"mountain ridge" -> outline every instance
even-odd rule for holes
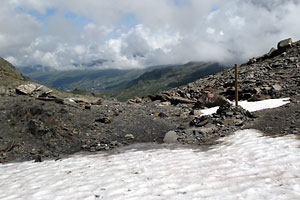
[[[153,66],[143,69],[109,69],[91,70],[87,69],[81,70],[55,71],[51,71],[46,67],[37,66],[37,71],[32,70],[33,67],[27,69],[25,68],[20,68],[20,70],[24,72],[27,77],[54,88],[71,91],[77,88],[95,93],[103,93],[109,96],[118,98],[120,100],[127,100],[136,96],[142,96],[147,95],[147,91],[150,94],[156,93],[161,90],[185,84],[207,75],[223,70],[226,67],[215,63],[194,62],[190,62],[182,65],[163,65]],[[160,85],[156,83],[156,87],[152,87],[150,82],[154,80],[158,81]],[[202,70],[203,66],[208,66],[209,64],[213,69],[206,68],[206,72]],[[145,92],[142,92],[139,88],[144,88]],[[163,76],[164,80],[158,80]],[[167,73],[169,77],[165,77]]]

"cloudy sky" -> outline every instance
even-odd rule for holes
[[[300,0],[170,0],[47,0],[0,0],[0,57],[4,57],[17,66],[40,64],[53,67],[57,69],[65,69],[71,67],[75,63],[87,63],[94,60],[101,59],[107,60],[102,67],[126,68],[141,67],[162,64],[184,63],[190,61],[215,61],[227,63],[243,62],[254,56],[258,56],[265,53],[281,39],[292,37],[294,41],[300,39]]]

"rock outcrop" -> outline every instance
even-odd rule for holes
[[[250,59],[250,61],[244,64],[239,67],[239,99],[253,101],[272,98],[286,97],[300,94],[300,42],[291,43],[291,39],[280,41],[278,44],[279,49],[274,49],[271,54],[267,54],[261,57]],[[184,98],[186,102],[191,103],[195,105],[199,104],[206,107],[210,107],[208,103],[206,106],[203,100],[207,99],[207,91],[215,96],[221,97],[224,99],[234,100],[235,91],[234,88],[234,69],[232,68],[214,75],[208,76],[185,86],[172,89],[150,97],[144,98],[144,101],[156,101],[154,100],[169,101],[172,103],[172,99],[180,98]],[[186,103],[182,101],[179,103]]]

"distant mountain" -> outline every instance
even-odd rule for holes
[[[90,68],[102,66],[105,62],[108,62],[108,60],[104,59],[96,59],[98,60],[94,60],[90,62],[80,63],[73,63],[74,66],[80,68]]]
[[[59,89],[64,90],[74,90],[75,88],[79,88],[85,90],[96,93],[102,93],[108,91],[112,89],[121,87],[125,85],[131,81],[137,78],[144,73],[150,71],[154,69],[158,69],[170,66],[171,65],[165,65],[153,66],[143,69],[129,69],[125,70],[119,69],[92,69],[93,65],[95,66],[105,61],[100,59],[99,60],[84,64],[84,68],[82,64],[80,68],[78,64],[78,70],[71,70],[59,71],[54,69],[50,67],[40,65],[21,67],[17,68],[27,77],[49,86]]]
[[[63,71],[51,70],[47,67],[42,66],[23,68],[19,68],[25,76],[44,84],[58,89],[70,91],[78,88],[96,93],[103,93],[109,96],[115,97],[120,100],[124,101],[135,96],[143,96],[186,84],[196,80],[202,77],[222,71],[225,67],[215,63],[191,62],[183,65],[162,65],[149,67],[145,69],[130,69],[126,70],[116,69],[106,69],[90,70],[86,68],[85,70],[71,70]]]
[[[154,94],[160,91],[169,89],[175,87],[182,86],[201,78],[224,70],[226,67],[216,63],[192,62],[186,64],[182,65],[169,66],[152,70],[153,71],[146,72],[137,78],[131,81],[125,85],[107,92],[108,95],[116,98],[121,101],[124,101],[134,97],[135,96],[145,96],[150,94]]]
[[[24,73],[24,75],[32,79],[44,84],[58,89],[65,90],[72,90],[78,88],[92,92],[101,93],[110,89],[118,87],[127,83],[136,78],[143,73],[143,70],[131,70],[109,69],[102,69],[100,70],[78,70],[56,71],[50,71],[44,72],[46,71],[28,73]]]
[[[21,73],[25,74],[29,74],[39,72],[37,73],[46,72],[52,72],[56,71],[55,69],[48,66],[40,65],[33,65],[31,66],[26,66],[18,67],[18,69]]]

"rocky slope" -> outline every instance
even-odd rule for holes
[[[250,59],[249,62],[244,64],[239,67],[239,100],[255,100],[291,96],[300,94],[300,49],[300,42],[294,42],[292,46],[277,54],[270,56],[270,52],[262,57]],[[160,99],[166,95],[170,97],[181,97],[193,101],[197,101],[203,95],[204,91],[210,91],[215,94],[223,95],[232,101],[234,98],[234,68],[230,69],[225,71],[196,81],[185,86],[176,88],[162,93],[150,98],[153,99]],[[271,48],[271,52],[275,51]]]
[[[121,101],[126,101],[136,96],[141,97],[146,96],[149,94],[155,94],[161,91],[180,86],[185,85],[208,75],[214,74],[218,72],[222,71],[226,69],[226,67],[217,63],[193,62],[189,62],[189,63],[182,65],[167,66],[159,68],[154,69],[150,71],[143,73],[142,75],[126,84],[122,85],[119,87],[106,92],[106,94],[112,97],[116,98]]]
[[[106,150],[136,142],[161,142],[169,140],[186,144],[215,144],[215,139],[230,134],[235,130],[247,127],[259,129],[268,134],[274,134],[278,135],[293,134],[299,135],[300,81],[299,73],[300,59],[300,42],[295,42],[282,49],[281,47],[259,58],[252,59],[247,63],[240,66],[239,71],[239,88],[240,99],[251,100],[285,97],[291,97],[291,103],[283,107],[254,113],[250,113],[242,108],[231,106],[226,98],[233,100],[234,70],[232,69],[206,77],[184,86],[142,99],[136,98],[125,103],[109,99],[98,98],[92,95],[77,95],[56,91],[37,84],[29,84],[16,72],[16,77],[7,76],[7,71],[15,69],[10,65],[6,64],[1,66],[2,72],[1,81],[7,83],[0,92],[0,162],[17,161],[32,159],[38,161],[49,158],[57,158],[61,156],[82,150],[94,152],[95,151]],[[216,114],[208,116],[200,116],[200,107],[221,105]],[[20,83],[24,85],[15,90]]]

